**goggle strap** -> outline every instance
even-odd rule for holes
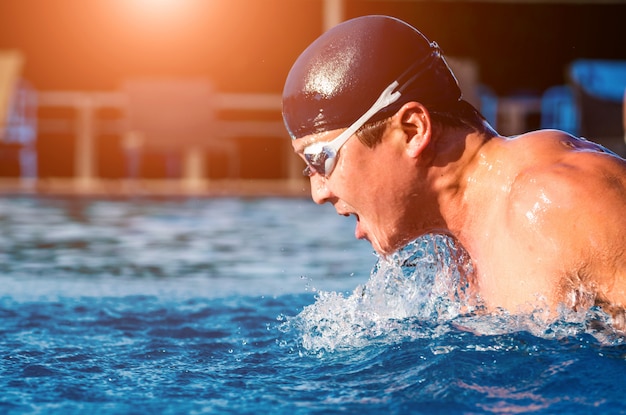
[[[412,84],[416,79],[420,77],[433,66],[433,64],[442,58],[442,54],[441,50],[436,42],[431,42],[430,45],[432,52],[421,59],[415,62],[397,79],[401,84],[399,90],[402,91]]]
[[[330,143],[332,146],[327,145],[323,147],[329,147],[332,149],[341,147],[345,142],[350,137],[357,131],[373,116],[382,109],[390,105],[399,99],[402,94],[398,91],[391,93],[399,84],[398,81],[394,81],[385,89],[370,108],[360,117],[334,140]]]

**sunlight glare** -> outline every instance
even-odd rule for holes
[[[138,14],[147,19],[168,19],[172,19],[187,12],[192,1],[190,0],[128,0],[124,2],[130,10],[131,13]]]

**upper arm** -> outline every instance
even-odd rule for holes
[[[541,260],[545,271],[571,279],[579,279],[585,284],[604,287],[603,290],[610,290],[610,286],[618,277],[626,287],[626,172],[622,163],[599,158],[594,154],[578,155],[570,160],[522,172],[515,181],[510,196],[508,222],[513,233],[517,235],[533,258]]]
[[[510,195],[509,204],[511,214],[509,218],[511,222],[517,225],[520,232],[528,231],[544,237],[549,235],[563,245],[571,248],[580,243],[596,245],[601,242],[592,238],[604,238],[606,243],[611,238],[626,237],[626,169],[607,168],[597,162],[585,164],[585,158],[580,158],[581,166],[570,163],[558,163],[548,166],[529,169],[520,173],[513,184]],[[626,243],[626,239],[618,239],[622,243]]]

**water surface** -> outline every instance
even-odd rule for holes
[[[305,199],[256,199],[98,200],[19,197],[0,199],[0,412],[9,414],[282,413],[294,414],[324,413],[508,413],[625,413],[626,348],[622,337],[609,328],[600,310],[564,314],[559,320],[547,323],[536,316],[483,315],[473,310],[464,290],[461,267],[453,260],[455,251],[444,238],[422,238],[390,260],[378,262],[367,243],[353,240],[353,222]]]

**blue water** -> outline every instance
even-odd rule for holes
[[[518,316],[483,313],[461,277],[471,266],[444,237],[422,238],[390,260],[378,260],[367,243],[353,240],[353,222],[305,199],[248,199],[110,200],[9,197],[0,200],[0,414],[115,414],[288,413],[431,414],[435,413],[496,414],[544,413],[549,414],[626,413],[626,344],[601,311],[564,312],[556,321],[543,321],[540,313]]]

